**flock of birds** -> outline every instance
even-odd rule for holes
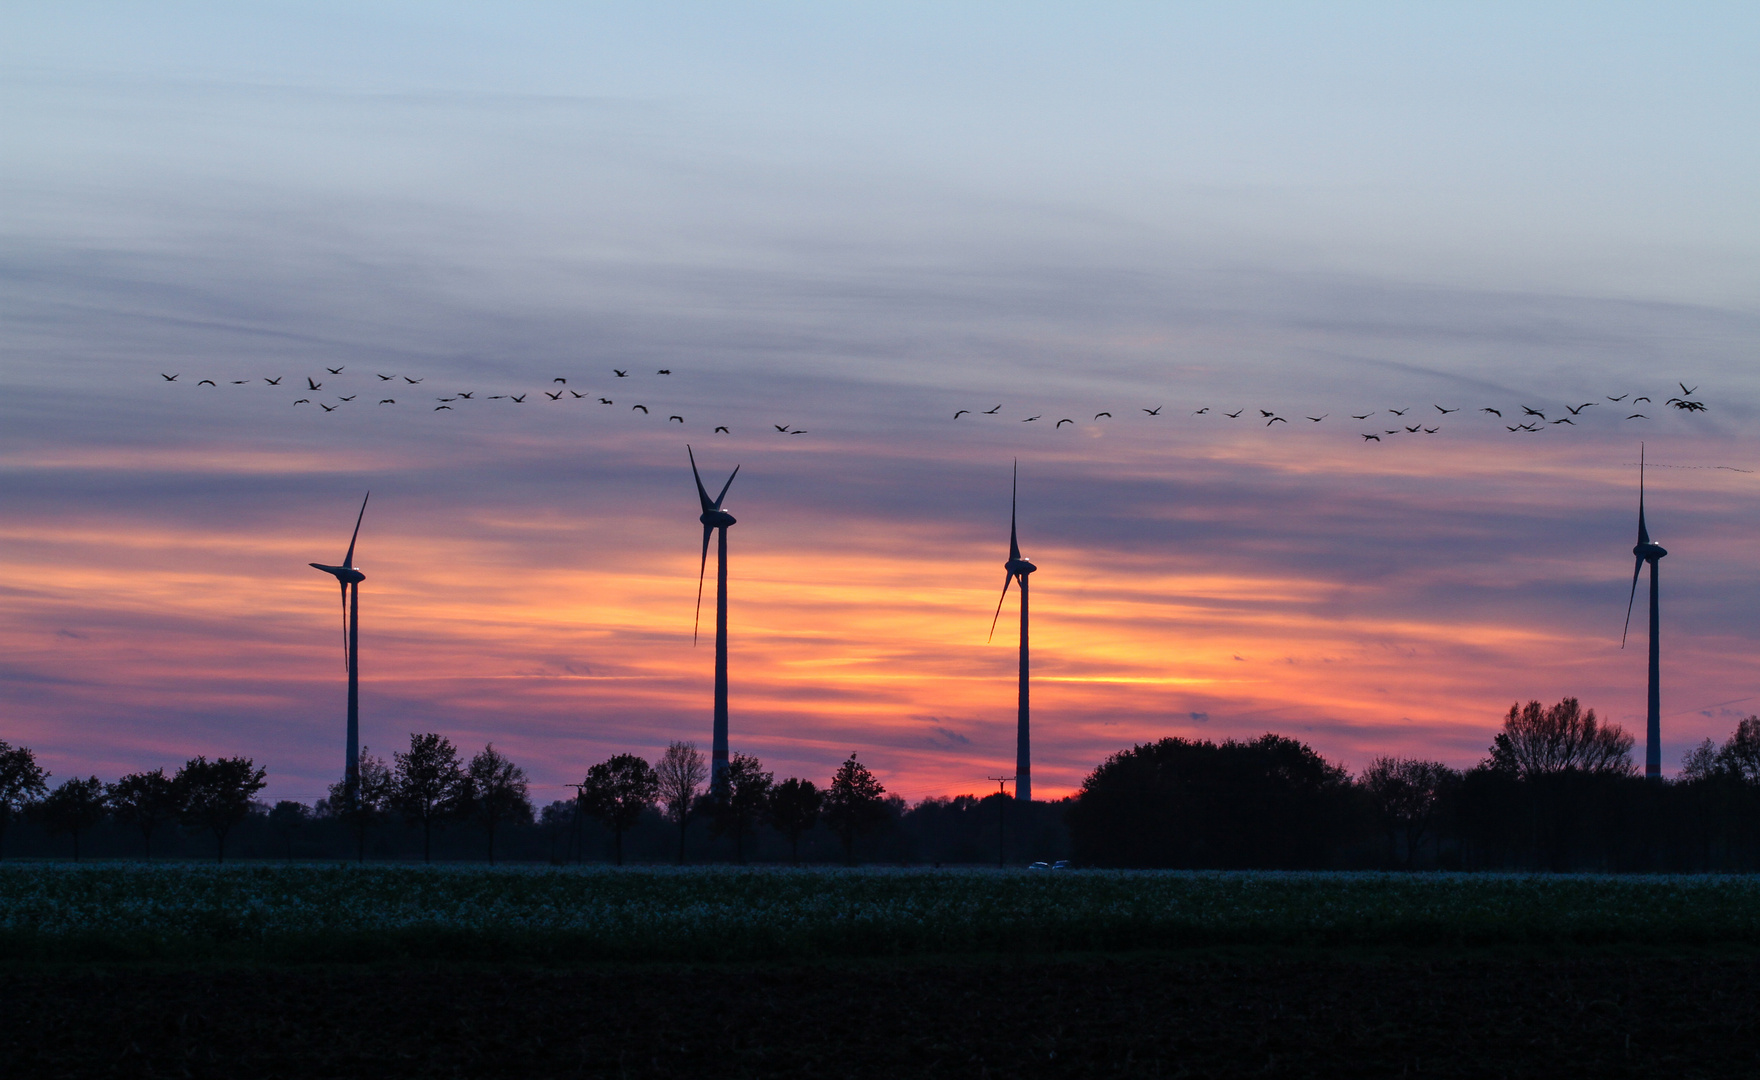
[[[493,401],[516,405],[583,401],[616,408],[618,401],[597,391],[584,393],[569,386],[567,377],[553,377],[549,387],[532,391],[485,394],[473,389],[433,395],[421,388],[427,378],[376,372],[366,386],[388,396],[377,397],[377,406],[428,406],[430,412],[453,411]],[[299,394],[319,395],[325,393],[326,384],[355,380],[357,375],[345,375],[347,365],[324,368],[326,374],[304,376],[304,387],[296,381],[283,387],[285,376],[225,380],[225,385],[241,387],[261,384]],[[302,395],[291,402],[294,407],[313,405],[324,414],[336,412],[357,402],[363,405],[375,398],[370,392],[363,397],[358,385],[348,386],[355,392],[342,396],[333,384],[328,399]],[[656,417],[663,415],[644,403],[631,403],[626,411]],[[778,434],[803,435],[809,432],[786,424],[771,424]],[[223,383],[213,378],[202,378],[189,385],[219,389]],[[665,423],[687,424],[684,415],[666,412]],[[164,383],[178,383],[183,373],[159,373]],[[632,378],[629,369],[612,369],[613,379]],[[713,425],[712,434],[732,434],[729,425]],[[662,368],[654,372],[656,377],[672,376],[672,369]]]
[[[1601,401],[1562,406],[1563,415],[1524,404],[1507,409],[1494,406],[1479,407],[1473,415],[1488,414],[1512,433],[1537,433],[1559,425],[1576,426],[1587,410],[1603,406]],[[1348,414],[1353,421],[1364,422],[1385,415],[1395,418],[1396,427],[1386,429],[1387,420],[1381,420],[1373,431],[1359,433],[1364,442],[1383,442],[1383,437],[1411,434],[1436,435],[1442,428],[1443,418],[1464,411],[1462,406],[1431,405],[1437,414],[1432,427],[1428,410],[1420,410],[1413,417],[1414,406]],[[1649,395],[1632,396],[1631,392],[1605,398],[1605,404],[1633,409],[1623,419],[1627,421],[1652,419],[1639,407],[1670,408],[1686,413],[1707,412],[1707,405],[1693,398],[1699,387],[1678,383],[1681,395],[1667,397],[1659,407]],[[1207,405],[1193,410],[1190,415],[1236,419],[1246,418],[1267,428],[1279,423],[1290,425],[1291,420],[1274,410],[1239,408],[1231,412]],[[960,409],[953,414],[954,421],[969,416],[998,416],[1004,407],[1000,404],[986,410]],[[1316,425],[1327,421],[1331,413],[1316,415],[1297,414],[1299,419]],[[1045,421],[1050,414],[1040,413],[1018,418],[1020,424]],[[1063,417],[1051,423],[1054,430],[1079,423],[1075,418]],[[1164,406],[1138,408],[1149,417],[1161,417]],[[1097,412],[1089,423],[1115,419],[1111,411]],[[1622,411],[1617,408],[1604,410],[1615,413]]]

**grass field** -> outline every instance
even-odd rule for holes
[[[1760,879],[1726,877],[1654,877],[922,870],[653,869],[161,864],[15,864],[0,867],[0,946],[12,960],[347,962],[411,961],[676,962],[1174,950],[1198,947],[1412,949],[1681,947],[1753,950],[1760,945]]]

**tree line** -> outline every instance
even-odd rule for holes
[[[1657,785],[1638,776],[1631,735],[1567,697],[1552,706],[1513,704],[1479,764],[1466,770],[1419,758],[1379,757],[1355,775],[1295,739],[1274,735],[1222,742],[1169,738],[1128,748],[1103,761],[1070,799],[1021,805],[1002,795],[929,798],[909,807],[851,754],[823,787],[797,776],[779,780],[754,756],[735,753],[718,780],[694,744],[674,741],[654,762],[622,753],[590,767],[570,798],[534,808],[525,771],[491,745],[467,759],[444,735],[418,734],[388,761],[364,751],[357,773],[339,780],[317,804],[256,802],[266,775],[247,758],[193,759],[171,775],[155,769],[109,783],[74,776],[52,790],[29,749],[0,742],[0,856],[12,822],[29,821],[78,859],[83,835],[108,828],[107,853],[152,855],[155,833],[174,823],[211,840],[214,858],[225,858],[229,834],[245,834],[249,855],[353,859],[434,857],[498,859],[498,837],[520,859],[686,862],[688,857],[746,861],[1020,862],[1066,858],[1091,866],[1194,868],[1423,868],[1639,871],[1760,869],[1760,716],[1743,719],[1723,743],[1708,740],[1687,755],[1679,778]],[[138,847],[118,849],[118,831],[137,834]]]

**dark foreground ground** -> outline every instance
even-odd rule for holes
[[[1204,956],[1165,954],[1040,960],[949,960],[768,966],[525,968],[24,967],[0,972],[0,1076],[333,1077],[633,1077],[1170,1076],[1760,1076],[1760,958],[1473,958]]]

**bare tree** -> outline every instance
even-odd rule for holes
[[[1447,785],[1458,778],[1458,774],[1444,763],[1405,758],[1379,757],[1361,774],[1360,782],[1368,793],[1387,833],[1389,862],[1397,860],[1396,838],[1403,833],[1405,840],[1405,866],[1411,867],[1435,815],[1440,798]]]
[[[493,748],[492,742],[474,756],[464,771],[459,805],[466,815],[475,819],[485,827],[488,841],[488,860],[492,866],[495,860],[494,844],[498,827],[505,822],[528,823],[533,820],[533,810],[528,794],[528,777],[524,769]]]
[[[394,752],[395,763],[391,787],[391,804],[409,823],[422,825],[424,841],[424,862],[431,862],[431,837],[433,826],[456,815],[463,782],[463,772],[457,751],[447,738],[436,733],[412,734],[409,752]]]
[[[180,802],[180,818],[186,826],[207,828],[215,837],[217,862],[223,862],[224,842],[230,830],[250,813],[254,797],[266,784],[266,770],[255,767],[251,759],[243,757],[209,760],[200,757],[188,761],[172,780]]]
[[[1635,739],[1616,724],[1600,725],[1593,709],[1583,711],[1576,697],[1566,697],[1554,706],[1543,708],[1537,700],[1523,706],[1512,705],[1501,731],[1494,737],[1489,763],[1492,768],[1527,779],[1570,771],[1622,775],[1634,774],[1636,770],[1630,754]]]
[[[766,818],[770,824],[788,838],[791,851],[791,862],[799,864],[798,845],[800,837],[817,822],[823,801],[823,795],[810,780],[789,778],[771,788],[766,808]]]
[[[1682,766],[1682,778],[1691,781],[1724,776],[1752,785],[1760,785],[1760,716],[1751,716],[1740,720],[1730,738],[1720,745],[1708,738],[1684,755]]]
[[[163,769],[128,774],[106,787],[106,801],[117,821],[135,825],[142,833],[145,857],[151,859],[151,836],[158,827],[177,818],[181,811],[180,794],[172,778],[166,776]]]
[[[708,765],[693,743],[676,741],[670,743],[657,764],[658,791],[667,819],[678,825],[679,837],[677,861],[680,866],[684,863],[686,828],[696,809],[696,802],[702,785],[708,774]]]
[[[842,838],[847,862],[854,863],[853,846],[858,834],[866,831],[885,817],[884,788],[868,769],[856,760],[854,752],[838,769],[825,796],[824,813],[827,820]]]
[[[46,794],[46,780],[50,774],[41,769],[37,764],[33,752],[27,747],[14,747],[0,740],[0,844],[3,844],[5,831],[13,816],[22,814]],[[0,847],[0,857],[4,848]]]
[[[773,773],[763,770],[760,760],[753,756],[735,752],[712,791],[716,830],[734,835],[737,861],[744,864],[743,841],[745,835],[764,815],[770,790],[774,781]]]
[[[659,774],[641,756],[621,754],[589,768],[579,789],[578,805],[581,810],[605,823],[614,833],[615,863],[623,865],[622,836],[626,830],[634,826],[659,797],[661,780]]]
[[[106,813],[103,784],[94,775],[85,780],[75,777],[68,779],[34,806],[31,811],[50,835],[71,834],[74,862],[80,861],[80,836],[86,830],[102,821]]]

